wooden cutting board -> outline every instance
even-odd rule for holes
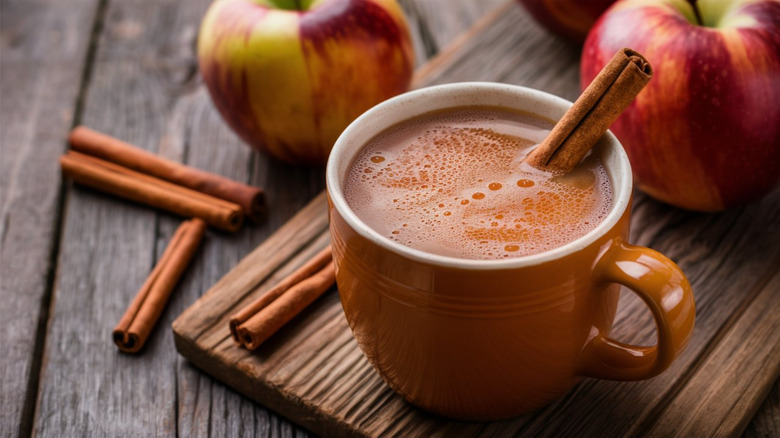
[[[632,213],[632,242],[657,249],[676,261],[690,278],[697,301],[697,326],[687,350],[669,370],[654,379],[640,382],[616,382],[585,379],[560,400],[535,412],[502,422],[468,423],[449,421],[414,408],[389,389],[363,356],[351,334],[335,290],[326,294],[253,353],[238,347],[229,335],[228,317],[259,296],[329,243],[326,195],[319,196],[242,261],[175,321],[173,327],[177,350],[197,366],[252,399],[321,435],[398,436],[452,435],[613,436],[737,435],[743,431],[780,372],[780,190],[748,207],[719,214],[692,213],[665,206],[637,192]],[[536,27],[513,1],[486,17],[452,46],[416,72],[416,86],[468,80],[491,80],[530,86],[573,99],[577,96],[578,49],[551,37]],[[630,292],[623,292],[612,336],[627,342],[648,345],[655,342],[654,322],[642,302]]]

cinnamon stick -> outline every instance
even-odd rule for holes
[[[573,169],[649,81],[653,74],[651,66],[643,56],[634,50],[624,48],[616,53],[610,62],[606,65],[555,126],[545,140],[526,157],[525,162],[536,168],[556,173],[565,173]]]
[[[152,329],[156,323],[175,285],[196,251],[204,233],[206,225],[203,220],[196,218],[182,223],[176,231],[160,259],[113,331],[112,336],[115,343],[122,352],[133,353],[139,351],[145,343]]]
[[[238,205],[143,174],[103,160],[76,152],[71,151],[60,157],[60,162],[63,174],[78,183],[125,198],[169,211],[187,217],[200,217],[210,225],[229,231],[238,231],[243,221],[243,212]]]
[[[251,186],[208,172],[168,160],[125,142],[82,126],[78,126],[71,131],[69,138],[72,149],[125,167],[143,173],[237,204],[243,209],[246,215],[256,221],[261,218],[265,210],[265,192],[260,188]]]
[[[335,269],[332,262],[332,248],[328,246],[305,264],[283,280],[275,287],[233,316],[230,321],[230,330],[236,342],[251,350],[255,349],[326,291],[335,283]]]

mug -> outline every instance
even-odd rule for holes
[[[572,103],[550,94],[518,86],[477,82],[444,85],[415,90],[378,104],[351,123],[334,144],[326,169],[331,237],[338,289],[346,318],[360,348],[389,386],[413,405],[449,418],[480,421],[502,419],[537,409],[562,396],[583,377],[618,380],[648,379],[664,371],[685,347],[693,331],[695,315],[694,297],[687,278],[675,263],[652,249],[627,244],[633,176],[627,156],[618,140],[608,131],[591,150],[600,157],[612,183],[613,208],[595,229],[568,244],[534,255],[498,260],[461,259],[428,253],[396,243],[368,227],[348,206],[343,191],[351,163],[364,146],[380,132],[413,117],[446,108],[483,105],[524,111],[557,121]],[[656,346],[631,346],[608,337],[618,305],[621,284],[640,296],[654,315],[658,337]]]

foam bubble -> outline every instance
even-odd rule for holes
[[[608,213],[612,205],[611,185],[604,169],[596,158],[588,157],[576,171],[563,177],[555,177],[524,167],[519,164],[532,146],[543,139],[550,127],[548,123],[530,116],[489,108],[473,107],[437,113],[416,118],[387,130],[371,140],[353,162],[345,187],[347,202],[360,218],[381,234],[395,241],[429,252],[463,258],[490,259],[521,256],[545,251],[566,244],[593,229]]]

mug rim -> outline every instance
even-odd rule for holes
[[[600,141],[605,143],[608,152],[615,155],[617,163],[615,170],[606,161],[602,160],[610,178],[613,191],[613,205],[606,217],[592,230],[576,239],[561,246],[539,253],[523,256],[500,259],[471,259],[446,256],[416,249],[391,240],[374,230],[362,221],[347,204],[343,191],[344,181],[354,159],[367,142],[350,149],[349,139],[368,121],[382,120],[381,114],[399,112],[411,102],[421,99],[445,98],[449,95],[464,93],[469,94],[489,92],[508,94],[521,99],[535,101],[560,114],[555,121],[572,105],[570,101],[546,92],[517,85],[489,82],[459,82],[422,88],[410,91],[381,102],[360,115],[344,130],[335,143],[326,166],[326,180],[327,192],[332,206],[356,233],[383,248],[391,252],[415,261],[445,267],[472,270],[512,269],[533,266],[559,259],[577,252],[592,244],[614,227],[628,208],[632,192],[632,174],[629,160],[623,147],[611,131],[607,131]],[[461,104],[437,105],[424,111],[406,115],[398,122],[382,124],[379,129],[372,129],[373,133],[368,140],[390,127],[417,116],[434,111],[465,106]],[[545,118],[535,108],[531,113]],[[344,175],[338,175],[342,166],[345,170]],[[349,162],[343,166],[345,160]]]

